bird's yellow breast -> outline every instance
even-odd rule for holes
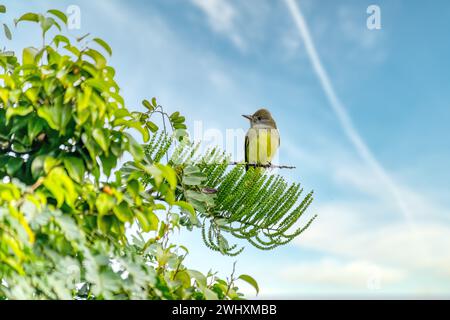
[[[277,129],[263,128],[252,128],[247,132],[246,139],[246,163],[268,164],[270,163],[279,147],[280,141],[279,133]]]

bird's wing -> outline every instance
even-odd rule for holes
[[[245,153],[245,163],[248,163],[249,161],[249,141],[248,132],[245,137],[245,145],[244,149]],[[249,166],[247,164],[246,166],[246,170],[248,170]]]

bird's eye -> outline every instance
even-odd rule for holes
[[[258,115],[257,120],[260,121],[261,119],[260,115],[259,117]]]

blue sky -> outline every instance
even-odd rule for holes
[[[261,285],[261,297],[289,298],[450,297],[450,235],[449,164],[450,76],[450,43],[446,41],[450,27],[450,2],[440,1],[294,0],[184,0],[120,1],[116,0],[24,1],[3,1],[8,8],[9,21],[27,11],[44,11],[53,7],[65,11],[70,4],[81,8],[81,29],[69,31],[76,36],[89,32],[108,41],[114,50],[111,63],[117,70],[117,78],[130,109],[138,109],[142,99],[154,96],[169,110],[178,110],[185,114],[191,128],[201,121],[204,130],[247,129],[248,123],[239,115],[251,113],[263,105],[271,110],[279,126],[282,142],[278,162],[297,166],[296,170],[280,171],[291,181],[300,181],[306,190],[314,189],[316,198],[303,223],[316,212],[319,216],[311,228],[290,245],[268,252],[248,247],[238,258],[238,272],[254,275]],[[191,252],[188,264],[205,272],[211,267],[225,275],[230,272],[234,259],[221,256],[205,248],[198,234],[180,235],[179,241],[188,242]],[[1,45],[18,50],[28,45],[38,45],[37,35],[25,24],[14,31],[15,40]],[[367,30],[367,7],[372,4],[380,6],[382,29]],[[300,28],[294,17],[300,12],[307,26],[310,41],[305,41],[305,30]]]

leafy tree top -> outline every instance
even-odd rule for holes
[[[130,112],[126,106],[115,78],[115,69],[108,65],[107,56],[113,52],[106,42],[98,38],[84,37],[72,40],[60,33],[50,35],[53,29],[61,31],[68,18],[60,11],[50,9],[46,15],[27,13],[15,20],[16,25],[26,22],[37,23],[44,39],[42,48],[25,47],[20,58],[10,51],[0,51],[0,184],[0,298],[77,299],[238,299],[242,297],[234,283],[239,279],[260,288],[250,275],[231,276],[225,281],[213,273],[203,274],[182,264],[188,252],[187,247],[170,244],[170,235],[177,229],[198,227],[202,229],[204,241],[209,248],[230,255],[237,255],[243,249],[229,244],[224,234],[245,239],[260,249],[270,249],[288,242],[300,234],[306,227],[296,227],[296,222],[312,201],[312,192],[298,202],[301,191],[298,184],[288,185],[282,177],[264,174],[257,170],[244,171],[242,165],[229,170],[227,157],[216,148],[202,155],[187,138],[183,116],[176,112],[168,115],[155,99],[143,100],[146,112]],[[151,119],[158,114],[169,122],[174,134],[159,129]],[[133,159],[118,169],[118,161],[127,152]],[[127,232],[132,225],[138,226],[138,232],[131,238]],[[145,145],[139,144],[134,137],[135,133],[141,135]],[[5,37],[12,38],[10,29],[5,26]]]

